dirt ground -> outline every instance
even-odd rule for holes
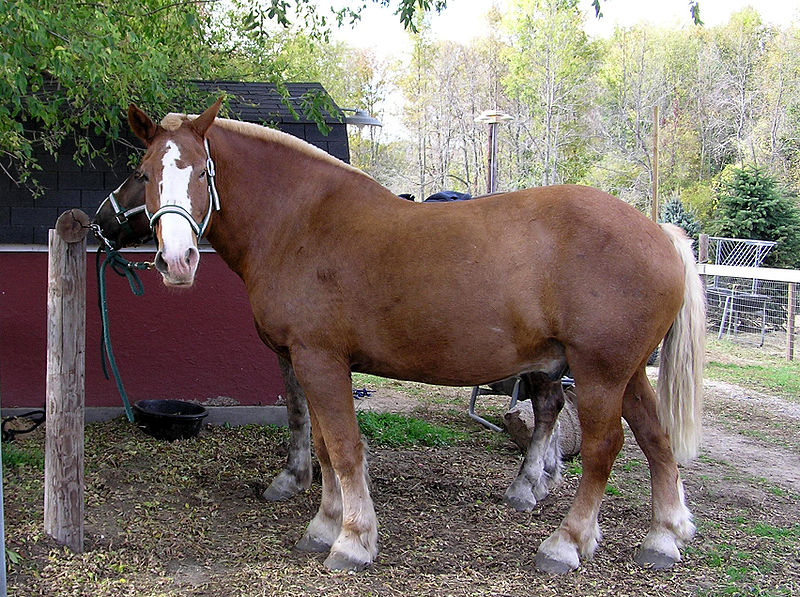
[[[565,482],[532,513],[515,513],[502,503],[503,492],[515,474],[522,456],[506,435],[482,429],[465,415],[470,390],[385,381],[368,387],[376,392],[356,403],[358,408],[400,412],[465,432],[454,447],[369,447],[372,493],[379,521],[380,552],[375,565],[360,574],[330,573],[322,567],[322,558],[292,551],[320,501],[319,483],[308,493],[283,504],[264,503],[258,496],[285,460],[287,431],[258,427],[205,429],[198,438],[171,443],[150,439],[122,420],[88,426],[86,437],[86,551],[77,555],[57,546],[42,533],[42,471],[34,466],[11,467],[5,477],[6,529],[9,546],[18,557],[9,574],[9,595],[165,596],[378,595],[666,595],[800,595],[800,402],[783,400],[719,382],[707,382],[702,456],[682,470],[688,502],[699,530],[680,563],[670,571],[643,570],[633,562],[634,551],[646,532],[650,515],[648,470],[644,457],[626,428],[626,443],[616,463],[599,518],[604,537],[593,561],[584,562],[577,572],[556,578],[536,571],[532,561],[537,547],[555,528],[569,507],[579,479],[580,459],[566,463]],[[484,398],[478,407],[497,414],[503,411],[504,399]],[[39,432],[14,441],[41,445],[44,435]]]

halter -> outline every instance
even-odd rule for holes
[[[98,214],[107,201],[115,212],[115,219],[125,232],[130,236],[134,235],[133,230],[128,220],[133,216],[146,211],[145,204],[124,210],[117,201],[115,193],[119,192],[121,186],[109,194],[99,206],[96,213]],[[149,239],[140,239],[144,241]]]
[[[150,222],[151,231],[154,230],[155,225],[159,218],[165,214],[170,213],[179,215],[188,221],[198,240],[200,240],[205,233],[211,218],[213,211],[220,211],[220,202],[215,183],[215,170],[214,163],[211,157],[208,139],[204,138],[204,145],[207,155],[206,172],[209,196],[209,203],[207,212],[202,221],[198,224],[190,212],[182,206],[176,205],[167,205],[162,207],[152,214],[145,208],[145,212]]]

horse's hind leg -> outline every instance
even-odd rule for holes
[[[684,501],[683,485],[670,446],[669,440],[658,421],[655,395],[643,368],[629,382],[624,396],[623,415],[630,426],[638,443],[648,460],[651,478],[652,506],[652,519],[650,529],[635,557],[639,564],[660,568],[667,568],[681,559],[680,548],[694,536],[695,528],[691,520],[691,514]]]
[[[264,500],[272,501],[284,501],[310,488],[312,479],[312,466],[310,446],[310,426],[308,409],[305,396],[299,384],[289,361],[282,357],[278,357],[281,374],[284,380],[286,391],[286,400],[290,438],[289,448],[286,465],[263,493]]]
[[[528,511],[548,495],[550,491],[561,480],[561,455],[557,430],[557,417],[563,406],[565,399],[560,379],[554,381],[546,374],[532,373],[522,376],[525,392],[531,399],[534,415],[534,428],[530,444],[518,474],[507,490],[504,499],[507,504],[519,511]]]
[[[540,545],[535,558],[536,567],[543,571],[562,574],[578,567],[581,557],[588,559],[592,557],[601,536],[597,521],[599,509],[614,460],[622,446],[621,405],[624,388],[619,384],[594,382],[589,375],[582,375],[573,367],[578,389],[578,413],[582,434],[581,453],[583,473],[575,498],[567,514],[558,529]]]

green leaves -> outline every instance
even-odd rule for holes
[[[404,28],[413,33],[417,33],[418,29],[417,16],[432,10],[439,12],[446,7],[446,0],[400,0],[396,14],[399,16]],[[389,0],[372,0],[375,2],[379,2],[385,6],[389,4]]]
[[[122,129],[122,109],[132,99],[159,110],[165,109],[169,100],[181,95],[181,85],[174,83],[192,76],[208,50],[197,37],[202,16],[195,3],[164,5],[160,0],[120,0],[113,3],[66,3],[55,0],[0,0],[0,96],[5,110],[0,110],[0,136],[4,141],[1,152],[10,160],[18,181],[23,181],[35,167],[34,148],[38,146],[55,154],[66,137],[75,137],[79,159],[100,153],[104,148],[91,146],[86,135],[108,135],[113,141]]]

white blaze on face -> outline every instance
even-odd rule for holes
[[[193,213],[189,196],[189,185],[193,168],[189,166],[181,169],[178,165],[181,156],[179,147],[171,141],[167,141],[166,150],[162,160],[162,180],[160,184],[160,206],[171,205],[177,205],[185,209],[189,213]],[[165,252],[169,251],[171,253],[179,250],[182,255],[187,248],[194,245],[191,226],[185,218],[177,214],[167,213],[160,217],[161,234]]]
[[[156,267],[162,274],[165,283],[169,285],[191,285],[199,260],[199,253],[196,247],[192,227],[186,217],[175,213],[164,213],[159,220],[161,239],[161,248],[156,257]],[[181,155],[180,150],[174,142],[168,141],[165,146],[165,152],[162,159],[162,179],[159,186],[160,209],[168,205],[178,205],[191,215],[191,202],[189,196],[189,186],[193,169],[191,166],[179,167]]]

